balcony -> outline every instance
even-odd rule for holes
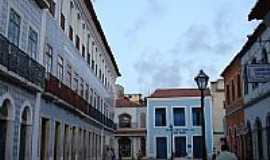
[[[46,80],[45,88],[45,92],[51,93],[52,94],[60,99],[61,99],[74,107],[80,111],[86,114],[104,125],[110,128],[111,128],[115,129],[115,125],[112,120],[108,118],[98,110],[95,108],[84,99],[80,96],[74,91],[70,88],[64,84],[57,78],[50,74]]]
[[[0,33],[0,65],[4,66],[7,70],[12,72],[19,76],[36,85],[42,88],[44,88],[45,76],[45,68],[35,60],[23,51],[13,44],[9,42],[9,40],[2,35]],[[14,80],[14,77],[11,79]]]

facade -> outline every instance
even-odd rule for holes
[[[68,1],[60,0],[0,0],[0,137],[6,137],[0,139],[0,160],[14,160],[79,159],[101,159],[106,146],[113,146],[113,137],[115,126],[113,122],[114,114],[114,103],[115,81],[120,74],[113,56],[90,1],[86,0],[72,0]]]
[[[240,54],[237,54],[237,55],[225,69],[222,74],[223,78],[224,78],[225,96],[225,101],[224,106],[226,111],[225,115],[226,133],[226,138],[231,151],[237,153],[238,157],[242,158],[244,151],[243,145],[244,127],[245,122],[244,117],[244,106],[242,90],[242,83],[241,70],[242,72]]]
[[[214,138],[213,142],[214,150],[216,151],[220,151],[221,144],[224,137],[224,120],[225,114],[224,103],[225,99],[224,92],[224,80],[222,79],[218,79],[217,81],[211,82],[210,90],[211,92],[212,97],[213,113],[213,138]]]
[[[202,148],[201,141],[202,143],[201,130],[201,124],[200,91],[196,89],[157,89],[151,96],[147,98],[147,156],[150,158],[163,159],[170,158],[173,152],[174,157],[183,157],[202,158]],[[213,146],[212,101],[211,95],[209,90],[205,90],[205,110],[204,110],[206,133],[206,143],[208,155],[212,153]]]
[[[146,156],[146,107],[141,98],[136,95],[129,94],[129,97],[124,96],[117,99],[116,104],[115,113],[115,117],[114,119],[117,124],[117,128],[115,136],[115,141],[116,159],[123,159],[136,159],[141,158]]]
[[[270,101],[270,82],[262,83],[249,83],[247,79],[243,82],[244,90],[244,96],[245,110],[244,108],[245,116],[245,121],[247,133],[248,146],[252,146],[249,149],[250,153],[249,156],[251,156],[255,159],[270,159],[270,151],[268,145],[270,145],[270,131],[268,126],[270,126],[269,121],[270,123],[270,111],[269,107]],[[268,43],[264,44],[256,43],[263,39],[269,39],[270,35],[270,29],[265,26],[262,22],[257,28],[250,39],[252,42],[242,56],[241,60],[242,68],[245,69],[248,64],[267,64],[270,62],[269,55],[270,47]],[[246,75],[245,71],[242,75]]]

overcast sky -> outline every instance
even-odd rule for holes
[[[142,93],[147,94],[157,88],[186,87],[195,87],[193,79],[200,69],[203,69],[210,77],[211,81],[215,80],[220,77],[220,74],[233,57],[241,48],[247,39],[247,35],[252,33],[258,22],[248,22],[247,17],[249,12],[257,0],[95,0],[94,4],[97,14],[110,45],[113,51],[122,76],[117,82],[124,86],[126,93]]]

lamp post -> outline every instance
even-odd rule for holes
[[[203,154],[202,156],[203,160],[207,160],[207,154],[205,138],[205,126],[204,109],[204,91],[207,87],[208,82],[209,78],[203,71],[204,70],[200,70],[199,74],[193,79],[196,81],[199,91],[200,89],[201,95],[201,121],[202,125],[201,123],[202,135],[202,148],[203,146],[202,150]]]
[[[173,160],[174,155],[173,152],[173,126],[171,123],[169,126],[171,133],[171,160]]]

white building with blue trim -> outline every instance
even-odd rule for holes
[[[166,159],[170,158],[173,150],[174,157],[184,157],[201,158],[202,154],[202,146],[200,112],[201,112],[200,105],[200,91],[196,89],[157,89],[151,96],[147,98],[147,155],[149,158],[162,159]],[[210,92],[209,90],[205,90],[205,107],[204,111],[205,121],[206,143],[208,155],[212,153],[213,145],[212,113],[212,102]],[[171,130],[170,125],[173,125]]]

